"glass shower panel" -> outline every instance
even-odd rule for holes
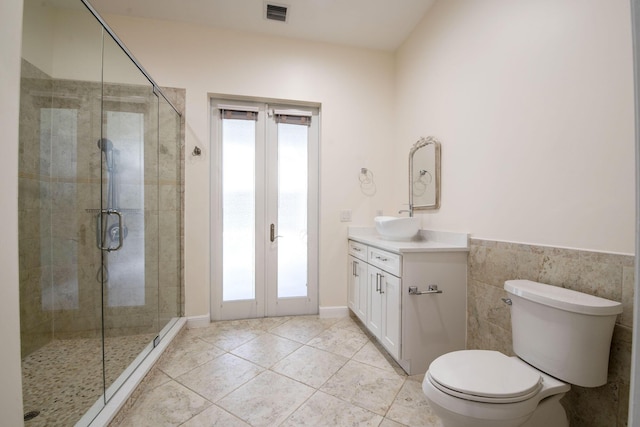
[[[104,35],[103,58],[102,135],[96,149],[101,152],[102,194],[100,211],[96,215],[96,242],[102,252],[105,399],[108,400],[152,348],[158,329],[158,104],[152,85],[110,36]]]
[[[91,234],[93,213],[100,203],[100,153],[95,146],[100,134],[100,113],[102,30],[92,15],[77,1],[44,2],[35,0],[24,0],[20,119],[19,199],[20,301],[24,406],[29,426],[75,424],[103,393],[102,337],[100,304],[101,286],[98,276],[102,257]]]
[[[158,193],[159,207],[158,213],[159,235],[159,281],[158,285],[159,299],[159,320],[160,338],[181,314],[181,279],[182,271],[181,248],[181,233],[182,227],[181,210],[183,189],[181,185],[182,181],[181,159],[183,153],[181,143],[181,118],[165,98],[160,95],[159,100],[159,147],[158,154],[159,176],[159,189]]]

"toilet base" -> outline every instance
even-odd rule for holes
[[[569,424],[566,413],[560,402],[561,398],[566,394],[562,393],[547,398],[540,402],[533,414],[518,419],[500,420],[486,420],[467,417],[450,411],[430,401],[430,405],[434,411],[441,419],[443,427],[569,427]]]
[[[569,422],[564,408],[560,403],[561,398],[566,394],[562,393],[563,394],[554,395],[542,400],[530,419],[525,422],[521,427],[569,427]]]
[[[443,427],[518,427],[523,426],[525,422],[529,419],[529,415],[517,419],[499,420],[491,420],[475,418],[452,412],[434,402],[429,401],[429,405],[433,411],[440,419]]]

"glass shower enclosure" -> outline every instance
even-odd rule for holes
[[[184,92],[168,90],[166,95],[121,45],[89,5],[79,0],[24,0],[24,9],[20,117],[19,177],[19,241],[21,336],[25,426],[88,424],[182,314],[181,216],[183,123],[176,107]]]

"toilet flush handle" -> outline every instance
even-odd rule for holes
[[[509,298],[501,298],[502,301],[506,304],[510,306],[512,305],[512,300]]]

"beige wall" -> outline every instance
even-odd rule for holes
[[[226,31],[174,22],[164,22],[112,16],[106,16],[107,21],[128,47],[161,85],[186,88],[186,93],[185,256],[186,316],[203,315],[209,313],[210,217],[210,179],[209,94],[225,94],[321,103],[321,128],[320,272],[319,295],[320,306],[346,306],[346,251],[347,223],[340,223],[340,209],[353,209],[353,224],[371,223],[376,209],[383,209],[392,189],[390,185],[392,173],[387,161],[391,154],[394,57],[389,53]],[[361,193],[358,178],[360,167],[367,167],[374,171],[378,193],[372,198]],[[200,158],[189,156],[196,144],[204,150]]]
[[[54,30],[55,18],[55,13],[51,7],[44,5],[40,2],[28,0],[20,3],[23,3],[24,26],[23,30],[24,36],[22,42],[22,57],[29,62],[48,75],[53,75]]]
[[[2,131],[2,144],[3,154],[0,158],[0,180],[3,184],[0,194],[0,203],[3,208],[2,221],[0,221],[0,231],[3,241],[0,247],[0,269],[1,273],[0,298],[2,305],[0,312],[0,337],[2,341],[0,348],[0,410],[3,425],[19,426],[23,424],[19,332],[18,255],[18,119],[19,105],[22,5],[22,0],[5,0],[0,3],[0,58],[0,94],[0,127]]]
[[[634,120],[632,60],[629,1],[625,0],[604,1],[552,0],[517,2],[506,0],[484,0],[480,2],[457,0],[439,0],[397,53],[397,124],[395,177],[405,177],[408,148],[422,135],[436,135],[442,142],[442,209],[423,218],[423,225],[428,228],[469,232],[480,238],[634,254]],[[405,181],[397,181],[396,187],[401,188]]]
[[[61,9],[52,4],[35,0],[24,0],[24,37],[22,53],[24,59],[52,78],[59,79],[96,82],[103,79],[107,82],[118,83],[128,83],[136,85],[151,85],[145,77],[113,41],[105,34],[105,47],[103,51],[103,37],[102,28],[91,13],[78,0],[76,9]]]

